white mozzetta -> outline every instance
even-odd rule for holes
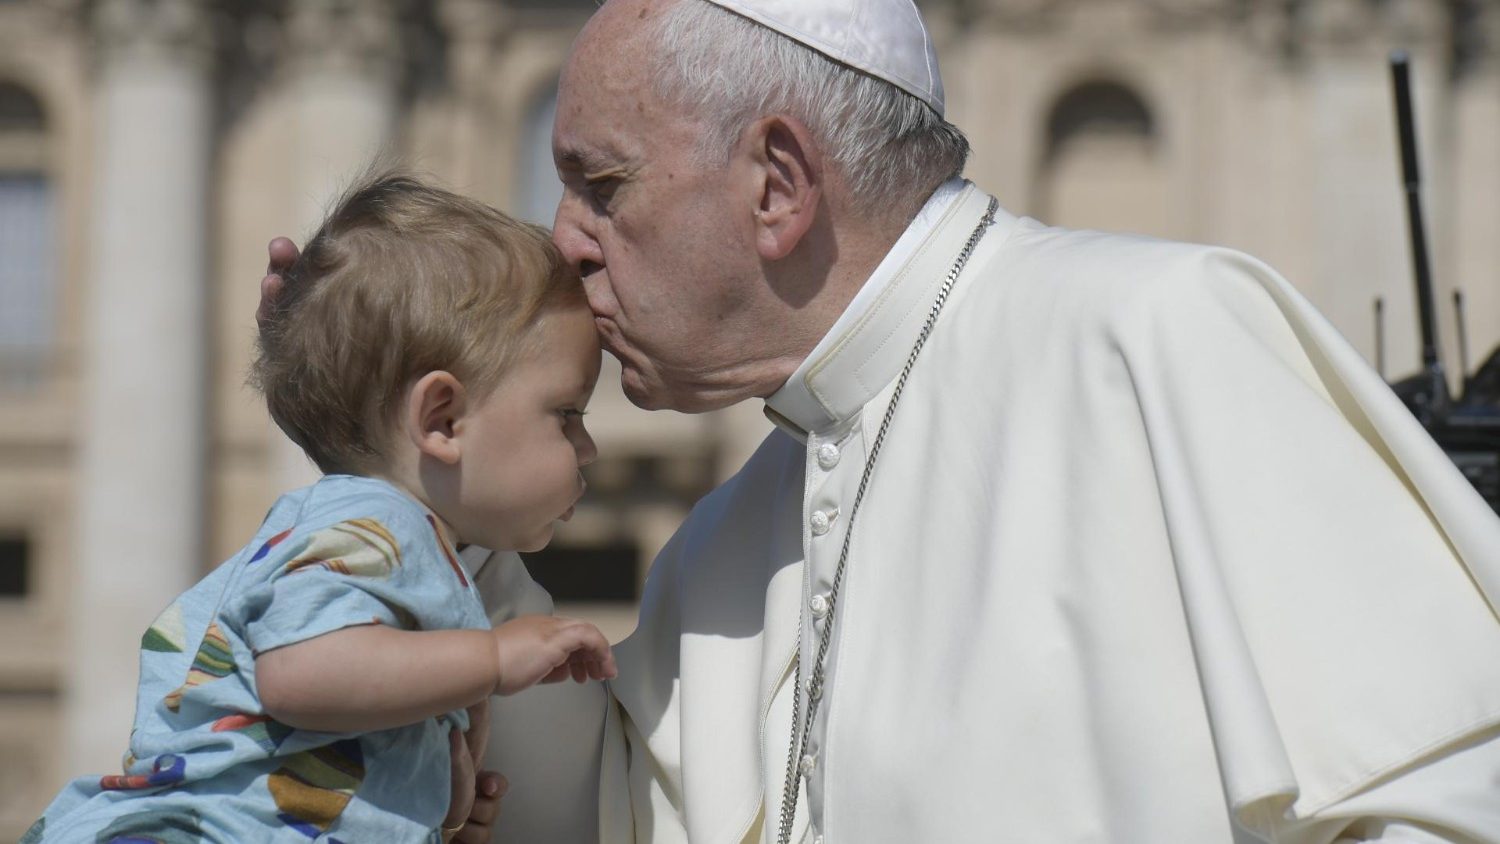
[[[1388,775],[1433,761],[1500,724],[1500,524],[1380,381],[1279,275],[1244,255],[1220,249],[1054,229],[1003,215],[976,251],[915,370],[856,524],[849,571],[834,614],[834,650],[794,840],[885,842],[991,840],[998,829],[1011,841],[1228,841],[1247,830],[1293,842],[1340,822],[1351,798],[1415,790],[1421,813],[1442,829],[1500,830],[1492,808]],[[790,728],[792,652],[819,622],[806,611],[849,520],[818,538],[812,515],[847,503],[896,376],[937,286],[988,199],[971,187],[827,356],[809,362],[806,387],[832,419],[781,414],[807,441],[774,432],[737,477],[702,501],[652,569],[637,633],[621,645],[601,785],[604,841],[738,841],[772,834]],[[830,472],[816,463],[822,442],[837,441],[844,457]],[[1493,743],[1478,753],[1500,770]]]
[[[1354,351],[1271,269],[1231,250],[1053,229],[1002,214],[972,257],[913,373],[856,523],[850,567],[832,613],[825,580],[850,517],[819,538],[811,514],[849,500],[901,366],[943,275],[989,199],[969,186],[839,327],[802,370],[799,400],[770,407],[792,431],[774,431],[738,475],[702,501],[656,561],[646,586],[639,630],[619,646],[600,755],[599,839],[607,843],[773,841],[791,728],[793,654],[831,619],[835,636],[792,840],[904,844],[915,841],[1178,842],[1500,842],[1500,739],[1499,521]],[[518,733],[495,739],[491,760],[557,784],[554,757],[598,749],[597,697],[585,688]],[[508,804],[498,840],[584,840],[591,784],[534,791]],[[842,455],[829,470],[817,458],[829,441]]]

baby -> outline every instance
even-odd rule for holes
[[[547,616],[522,617],[493,628],[455,549],[462,543],[525,551],[543,548],[584,490],[580,469],[596,456],[581,419],[599,373],[600,350],[580,283],[541,229],[515,221],[486,206],[399,175],[382,175],[352,188],[307,244],[264,323],[253,377],[277,423],[327,475],[316,484],[281,496],[250,543],[165,609],[142,638],[137,714],[122,775],[78,779],[59,795],[22,842],[411,842],[439,840],[450,799],[450,730],[467,728],[466,707],[543,682],[611,678],[616,670],[607,640],[590,624]]]

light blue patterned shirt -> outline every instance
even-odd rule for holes
[[[136,719],[122,775],[81,778],[66,787],[22,841],[103,844],[148,841],[170,844],[206,842],[416,842],[433,840],[450,801],[449,729],[468,727],[464,711],[381,732],[341,734],[296,730],[266,716],[256,690],[254,655],[344,628],[375,623],[408,630],[490,628],[481,600],[432,514],[386,481],[337,474],[279,498],[251,543],[167,607],[143,637]]]

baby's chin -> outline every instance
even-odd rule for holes
[[[527,553],[532,553],[541,551],[550,543],[554,535],[554,523],[549,523],[536,531],[535,535],[527,537],[524,541],[514,543],[516,552]]]
[[[511,524],[502,526],[501,517],[497,515],[482,523],[491,529],[487,532],[475,531],[475,536],[467,541],[493,551],[506,551],[522,553],[532,553],[543,550],[553,539],[556,522],[550,521],[544,524],[531,527],[524,527]]]

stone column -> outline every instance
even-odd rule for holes
[[[206,257],[208,236],[208,180],[212,146],[211,46],[204,0],[99,0],[89,21],[98,42],[94,110],[94,185],[80,442],[78,473],[78,550],[73,579],[65,713],[65,771],[117,772],[134,714],[139,637],[176,594],[189,586],[202,569],[206,432]]]
[[[1056,94],[1048,71],[1054,66],[1059,42],[1066,30],[1066,7],[1043,0],[991,0],[968,3],[945,21],[933,24],[935,38],[947,26],[954,30],[946,42],[956,48],[953,61],[945,54],[939,57],[944,81],[947,117],[967,133],[974,150],[964,174],[986,190],[994,193],[1009,212],[1027,215],[1042,214],[1041,171],[1046,149],[1045,114]]]
[[[1379,5],[1363,0],[1324,0],[1305,6],[1301,21],[1307,92],[1307,146],[1302,162],[1310,247],[1313,252],[1312,277],[1297,280],[1315,304],[1370,362],[1376,361],[1372,305],[1376,296],[1384,298],[1387,377],[1396,378],[1415,373],[1420,365],[1418,321],[1401,180],[1394,105],[1387,59],[1389,49],[1401,45],[1411,54],[1429,244],[1442,244],[1443,219],[1440,191],[1445,179],[1441,115],[1447,112],[1447,17],[1438,4],[1404,2]]]
[[[299,244],[305,241],[345,187],[369,167],[376,157],[392,153],[400,56],[394,0],[299,0],[289,5],[288,34],[289,48],[287,89],[296,231]],[[271,483],[275,494],[316,481],[319,473],[301,450],[271,425]]]
[[[492,0],[443,0],[436,9],[448,46],[448,72],[451,86],[452,116],[447,148],[449,168],[448,176],[454,185],[482,196],[494,196],[496,185],[504,181],[507,174],[495,170],[514,167],[513,156],[500,155],[496,147],[498,139],[486,130],[497,121],[495,61],[510,30],[511,9],[503,3]]]
[[[1476,40],[1474,54],[1457,83],[1455,98],[1455,136],[1452,223],[1454,254],[1450,272],[1439,282],[1445,289],[1456,286],[1465,293],[1470,373],[1500,344],[1500,239],[1495,236],[1500,230],[1500,5],[1489,3],[1478,7],[1472,25]],[[1452,314],[1451,293],[1439,304],[1445,314]],[[1445,327],[1444,335],[1449,344],[1456,344],[1456,332]]]
[[[1299,67],[1289,52],[1294,36],[1292,10],[1276,0],[1254,0],[1247,7],[1242,29],[1232,36],[1236,47],[1225,54],[1229,80],[1224,95],[1205,97],[1204,108],[1212,113],[1216,146],[1204,149],[1201,167],[1223,190],[1215,199],[1214,217],[1221,227],[1208,236],[1209,242],[1223,242],[1265,259],[1299,286],[1306,286],[1318,270],[1306,235],[1308,210],[1302,201],[1307,153]]]

